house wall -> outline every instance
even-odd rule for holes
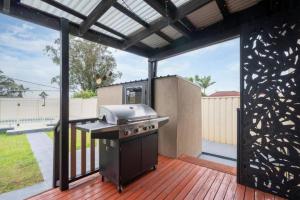
[[[202,123],[201,119],[202,115],[201,114],[202,110],[201,106],[202,102],[202,98],[201,91],[199,87],[184,79],[178,77],[178,113],[177,136],[177,155],[185,154],[193,156],[198,156],[202,149]]]
[[[98,88],[97,91],[98,105],[118,105],[122,104],[122,89],[123,89],[122,85],[116,85],[114,86],[113,86]]]
[[[162,78],[160,79],[156,79],[154,84],[155,90],[155,109],[159,115],[164,116],[169,116],[169,122],[165,125],[159,130],[159,152],[160,154],[172,157],[177,157],[177,129],[178,105],[177,107],[178,101],[178,82],[177,78]]]
[[[165,115],[170,117],[170,122],[160,129],[159,134],[159,153],[166,156],[177,157],[183,154],[194,156],[198,156],[201,152],[202,147],[201,145],[202,141],[201,115],[201,91],[199,87],[179,77],[166,77],[155,80],[155,109],[159,115]]]

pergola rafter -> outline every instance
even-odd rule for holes
[[[32,10],[33,8],[20,3],[15,0],[10,0],[10,7],[9,12],[3,11],[4,6],[4,2],[0,0],[0,11],[7,15],[7,13],[11,16],[34,23],[56,30],[60,31],[60,18],[54,15],[45,12],[40,10]],[[122,49],[124,42],[122,41],[107,35],[90,29],[83,35],[80,34],[79,27],[81,27],[77,24],[70,22],[69,32],[73,35],[94,42],[98,43],[118,49]],[[130,47],[127,51],[141,56],[148,57],[152,54],[152,50],[144,45],[140,44],[135,44],[137,45]]]
[[[90,28],[93,24],[95,24],[100,17],[117,1],[115,0],[108,0],[104,1],[101,1],[88,16],[87,19],[82,22],[79,29],[81,34],[85,34]]]
[[[164,17],[171,20],[176,18],[176,16],[178,12],[177,7],[171,2],[173,1],[155,0],[146,0],[144,1],[160,14]],[[178,31],[183,35],[186,37],[190,38],[191,34],[191,32],[184,24],[183,25],[179,19],[179,22],[173,23],[175,24],[171,24],[172,27]],[[187,21],[189,20],[184,17],[183,19],[186,19]],[[190,23],[189,25],[191,25]]]
[[[169,25],[173,24],[185,17],[187,15],[198,9],[211,1],[212,0],[191,0],[179,8],[177,14],[174,18],[175,19],[170,19],[164,18],[159,20],[154,23],[148,28],[137,33],[130,37],[129,40],[125,42],[123,49],[126,49],[135,44],[139,41],[144,39],[154,33]]]
[[[216,2],[224,18],[224,19],[230,14],[227,7],[226,2],[225,0],[216,0]]]
[[[124,14],[131,18],[132,19],[146,28],[149,28],[150,26],[150,24],[145,21],[137,15],[128,9],[124,7],[124,6],[117,2],[115,3],[114,3],[113,7],[114,7]],[[162,32],[160,31],[158,31],[155,33],[170,43],[171,41],[172,43],[172,39],[168,36]]]
[[[40,0],[54,7],[59,8],[59,9],[79,18],[85,21],[87,18],[88,17],[64,5],[59,2],[51,0]],[[94,25],[98,27],[124,39],[127,39],[128,37],[121,33],[116,31],[113,29],[98,22],[95,22]]]
[[[70,33],[75,36],[81,37],[88,40],[119,49],[123,50],[153,59],[164,59],[189,50],[205,46],[217,42],[223,41],[238,36],[242,24],[254,18],[257,13],[261,13],[260,16],[267,15],[270,9],[276,5],[274,2],[279,1],[282,5],[287,3],[280,0],[264,0],[241,11],[234,13],[230,13],[228,9],[227,1],[223,0],[217,0],[216,2],[223,16],[224,20],[204,28],[196,28],[191,22],[190,14],[201,9],[206,5],[212,2],[212,0],[191,0],[178,7],[171,1],[167,1],[168,4],[166,9],[165,1],[159,0],[144,0],[145,4],[143,6],[147,5],[164,17],[148,22],[128,7],[123,5],[116,0],[101,1],[87,16],[80,12],[59,1],[53,0],[40,0],[48,5],[78,18],[82,20],[81,24],[76,22],[70,21]],[[29,4],[23,4],[22,0],[2,0],[0,3],[0,12],[54,29],[59,30],[59,25],[60,16],[57,16],[52,13],[33,7]],[[114,26],[109,25],[108,21],[102,23],[100,19],[110,7],[113,7],[144,28],[132,32],[127,34]],[[149,45],[149,41],[156,42],[151,39],[145,42],[143,40],[156,33],[162,39],[163,45]],[[181,33],[188,31],[189,33],[188,37],[177,36],[170,34],[171,29],[160,31],[170,25],[176,31]],[[242,14],[251,9],[250,14],[246,15]],[[91,28],[93,25],[99,29]],[[291,4],[296,1],[290,0]]]

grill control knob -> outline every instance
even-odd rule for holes
[[[124,134],[126,136],[130,134],[130,131],[125,131]]]
[[[155,125],[151,125],[151,128],[154,129],[155,127]]]
[[[143,127],[143,131],[144,129],[146,132],[147,128],[148,127]]]
[[[138,128],[134,129],[134,133],[138,133],[138,129],[136,129]]]

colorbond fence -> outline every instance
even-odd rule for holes
[[[237,141],[237,110],[240,106],[240,97],[202,97],[202,133],[203,139],[206,139],[210,141],[227,144],[232,144],[236,145]]]
[[[42,121],[53,121],[57,122],[59,115],[59,99],[48,99],[46,98],[45,102],[41,99],[14,98],[0,98],[0,124],[13,124],[17,122],[22,123],[30,123]],[[70,99],[70,119],[74,119],[79,118],[81,119],[86,118],[96,117],[97,107],[97,98],[85,99],[76,99]]]

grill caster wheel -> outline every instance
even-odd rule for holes
[[[122,185],[118,185],[117,188],[117,189],[119,193],[122,193],[123,189],[123,186]]]
[[[153,167],[153,170],[156,170],[157,168],[157,166],[155,164]]]
[[[102,180],[100,181],[105,182],[105,178],[102,174],[101,179]]]

